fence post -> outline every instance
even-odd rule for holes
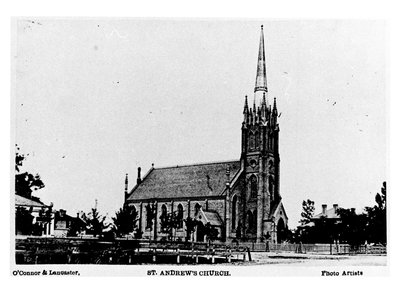
[[[248,257],[249,261],[252,261],[251,256],[250,250],[251,249],[247,248]]]

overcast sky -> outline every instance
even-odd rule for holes
[[[387,161],[385,36],[384,23],[380,21],[214,21],[123,19],[18,19],[15,28],[15,141],[24,153],[30,153],[24,169],[40,174],[47,187],[35,193],[46,203],[53,202],[56,209],[65,208],[72,215],[81,210],[89,211],[97,198],[100,211],[112,215],[123,203],[125,173],[129,173],[130,189],[135,185],[138,165],[145,174],[154,162],[155,167],[236,159],[240,158],[241,128],[244,95],[253,98],[260,30],[260,25],[264,23],[269,98],[276,97],[280,119],[281,195],[289,218],[289,227],[295,227],[300,217],[302,199],[310,198],[316,202],[316,213],[320,212],[323,203],[356,208],[359,213],[365,205],[374,205],[374,196],[386,178]]]

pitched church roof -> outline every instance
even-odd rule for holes
[[[171,199],[191,197],[219,196],[225,190],[227,177],[226,172],[227,168],[230,167],[230,179],[232,180],[240,170],[240,161],[229,161],[227,162],[219,162],[180,166],[160,168],[152,168],[149,172],[143,179],[141,183],[135,186],[129,194],[128,201],[137,200],[156,199]]]

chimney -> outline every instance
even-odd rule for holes
[[[334,212],[336,214],[338,208],[338,204],[333,204]]]
[[[137,184],[138,186],[141,182],[141,167],[138,167],[138,171]]]
[[[327,205],[326,204],[322,204],[322,214],[325,215],[326,215],[327,207]]]

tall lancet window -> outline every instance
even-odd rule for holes
[[[149,202],[146,207],[146,229],[152,229],[153,225],[153,219],[155,216],[155,209],[153,204],[152,206]]]
[[[257,180],[256,176],[254,175],[253,174],[250,178],[250,191],[251,197],[255,197],[256,198],[258,193]]]
[[[235,231],[237,226],[237,222],[236,224],[237,218],[237,197],[238,196],[234,195],[232,201],[232,218],[231,216],[232,222],[232,230]]]
[[[274,180],[273,176],[269,176],[269,180],[268,184],[269,182],[268,186],[270,195],[273,200],[274,198]]]
[[[137,214],[137,210],[136,210],[135,206],[131,206],[129,207],[130,209],[130,214],[132,215],[136,215],[136,217],[133,221],[134,227],[132,228],[136,228],[136,222],[138,218]]]
[[[251,132],[250,134],[249,143],[249,149],[252,150],[254,149],[255,143],[255,137],[254,133]]]
[[[249,209],[246,214],[247,222],[247,232],[251,232],[253,229],[253,215],[251,211]]]
[[[166,228],[168,218],[167,209],[166,205],[164,203],[161,208],[161,214],[160,219],[161,229],[162,231],[166,230],[167,226]]]
[[[269,137],[269,149],[273,149],[273,136],[272,133]]]
[[[258,132],[255,132],[255,149],[258,149],[259,147],[259,136]]]
[[[183,226],[183,207],[180,203],[178,206],[177,217],[177,228],[182,228]]]

